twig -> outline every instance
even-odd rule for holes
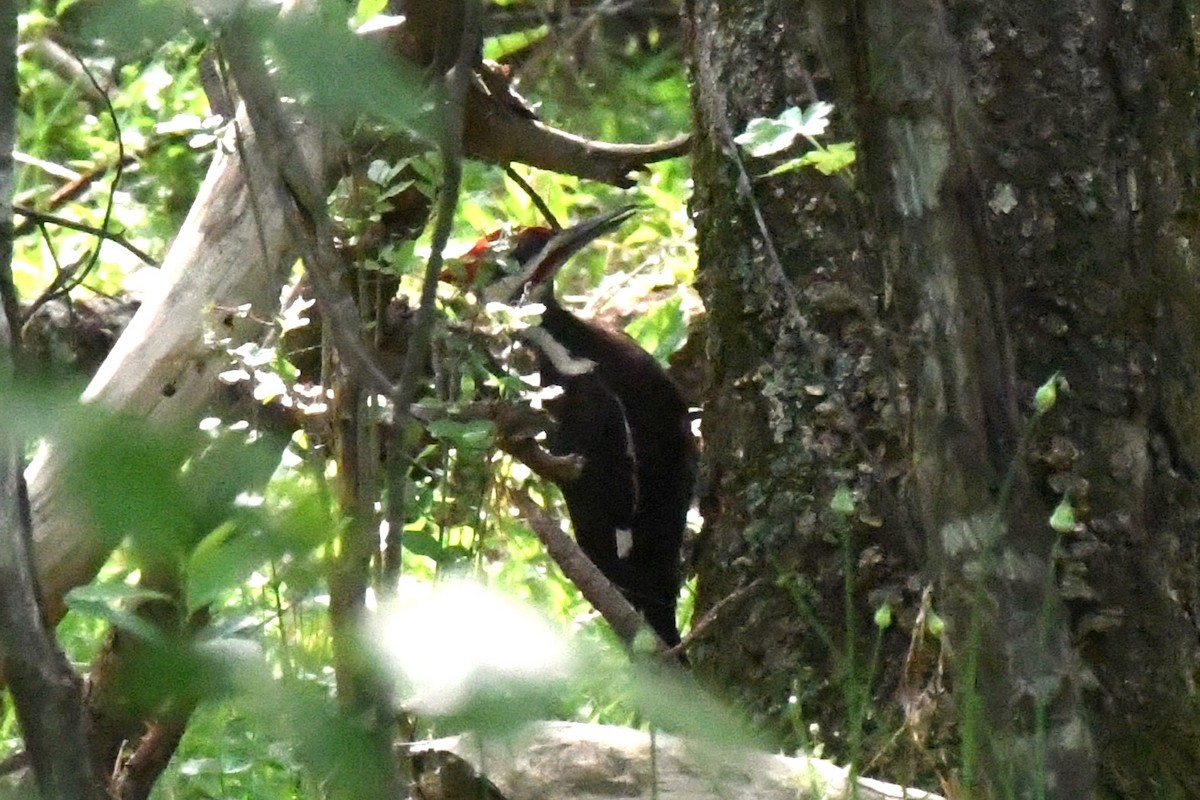
[[[14,753],[0,761],[0,775],[6,776],[27,768],[31,765],[28,752],[23,749]]]
[[[723,612],[732,605],[740,601],[753,591],[767,584],[767,580],[759,578],[735,590],[718,601],[705,615],[700,621],[694,622],[688,633],[679,644],[667,651],[667,655],[676,655],[689,649],[697,640],[706,635],[708,630]]]
[[[51,177],[70,182],[80,180],[83,176],[78,172],[51,161],[41,159],[20,151],[14,151],[13,156],[14,162],[40,170]]]
[[[98,228],[40,212],[21,206],[14,206],[14,210],[28,220],[20,226],[14,226],[14,237],[28,231],[34,224],[43,228],[47,224],[53,224],[91,234],[102,240],[109,240],[121,245],[147,264],[157,267],[157,263],[145,253],[128,242],[122,235],[108,231],[114,209],[116,192],[122,178],[127,157],[124,149],[121,126],[109,97],[83,61],[76,56],[82,73],[86,75],[102,98],[113,126],[117,148],[116,170],[110,187],[102,224]],[[98,263],[101,248],[98,243],[91,251],[82,267],[77,266],[68,270],[58,269],[53,281],[30,305],[23,316],[9,316],[14,333],[44,305],[57,297],[65,296],[82,284]],[[72,191],[80,191],[94,179],[90,176],[86,180],[80,179],[72,183]],[[55,196],[62,194],[62,189]]]
[[[443,269],[444,251],[449,240],[461,185],[466,99],[467,90],[471,83],[472,67],[478,55],[476,51],[480,21],[479,0],[465,0],[463,7],[463,29],[455,65],[447,77],[447,97],[443,112],[441,149],[444,177],[436,210],[436,221],[431,240],[431,251],[424,275],[421,298],[409,340],[403,369],[395,391],[396,405],[405,411],[417,393],[416,379],[426,358],[433,321],[437,287]]]
[[[547,222],[553,231],[561,231],[562,227],[558,220],[545,202],[532,186],[519,174],[511,164],[506,164],[504,173],[524,191]]]
[[[87,71],[82,62],[75,53],[69,50],[44,32],[27,46],[20,48],[34,56],[35,60],[67,82],[73,84],[79,91],[85,101],[93,108],[101,108],[105,101],[105,89],[100,87]]]
[[[16,205],[14,209],[15,213],[22,216],[36,224],[50,224],[89,234],[112,242],[125,249],[145,264],[156,268],[161,264],[147,253],[131,243],[124,235],[112,232],[105,229],[52,214],[45,213],[26,206]]]
[[[443,166],[443,180],[438,199],[435,225],[431,238],[431,250],[424,274],[420,302],[407,343],[403,367],[393,395],[395,422],[389,442],[389,453],[401,454],[412,417],[407,410],[417,395],[419,377],[427,360],[434,318],[437,288],[443,268],[445,250],[449,239],[461,189],[463,149],[467,91],[472,82],[473,68],[479,57],[480,8],[479,0],[463,0],[463,24],[455,64],[446,77],[446,98],[442,108],[440,148]],[[399,467],[398,462],[388,469],[388,501],[386,517],[390,530],[402,530],[405,523],[411,491],[405,470]]]
[[[110,185],[101,227],[107,231],[112,219],[117,191],[123,177],[126,159],[121,125],[110,98],[85,62],[76,54],[72,54],[78,63],[83,73],[102,96],[104,105],[113,127],[117,153],[114,176]],[[96,246],[92,252],[86,264],[80,269],[75,270],[65,283],[58,291],[62,294],[66,294],[81,284],[95,268],[99,261],[100,247]]]

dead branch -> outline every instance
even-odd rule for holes
[[[690,147],[690,136],[684,135],[658,144],[615,144],[587,139],[550,126],[538,120],[527,104],[513,89],[509,75],[503,68],[480,61],[466,97],[464,150],[467,157],[504,166],[515,162],[559,173],[602,182],[622,188],[634,186],[635,174],[645,170],[648,164],[686,154]],[[424,54],[411,27],[404,23],[374,29],[371,34],[385,39],[392,50],[411,63],[421,64]]]
[[[280,290],[291,267],[295,244],[284,225],[282,197],[271,193],[257,195],[250,187],[269,185],[270,168],[263,162],[262,151],[274,145],[257,138],[244,117],[236,123],[245,134],[240,154],[228,144],[218,153],[181,230],[164,259],[161,288],[143,304],[84,393],[84,399],[168,426],[193,424],[220,386],[216,376],[229,365],[224,349],[205,342],[207,333],[239,343],[259,336],[261,331],[233,313],[216,311],[248,306],[255,319],[269,319],[277,312]],[[62,596],[71,588],[90,581],[109,553],[101,535],[73,502],[65,478],[70,456],[68,442],[51,442],[44,446],[27,471],[34,526],[34,549],[46,616],[52,624],[63,616]],[[298,124],[293,130],[311,170],[323,175],[337,154],[331,137],[314,125]]]
[[[636,172],[644,171],[649,163],[685,155],[690,147],[690,136],[684,135],[660,144],[613,144],[586,139],[555,128],[522,113],[494,93],[487,93],[480,82],[473,85],[467,97],[467,123],[465,145],[467,153],[474,158],[501,165],[517,162],[542,169],[598,181],[622,188],[634,186]]]

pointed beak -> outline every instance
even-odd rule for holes
[[[617,228],[636,213],[638,207],[631,205],[624,205],[606,212],[584,219],[554,235],[534,260],[539,263],[532,273],[530,280],[537,283],[547,280],[563,263],[597,238]]]
[[[559,268],[571,257],[599,237],[617,228],[635,214],[638,209],[633,205],[624,205],[608,211],[582,220],[573,225],[554,234],[546,243],[523,267],[520,272],[498,282],[488,289],[488,297],[506,302],[520,295],[528,285],[537,286],[547,284]]]

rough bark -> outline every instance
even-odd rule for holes
[[[915,570],[903,546],[908,530],[891,510],[888,492],[874,489],[876,477],[893,478],[902,462],[901,431],[887,368],[893,358],[872,314],[873,275],[861,261],[858,208],[844,183],[809,171],[766,181],[751,181],[769,166],[738,159],[733,137],[751,118],[814,102],[817,56],[800,7],[784,14],[779,3],[694,4],[688,26],[696,136],[694,214],[700,254],[699,288],[707,306],[712,379],[703,420],[704,453],[701,502],[706,524],[696,548],[698,581],[697,618],[739,588],[758,582],[760,588],[727,607],[692,650],[697,668],[715,685],[725,687],[788,747],[811,745],[810,724],[846,758],[850,696],[868,684],[869,648],[850,649],[859,638],[872,645],[871,611],[882,601],[895,603],[900,621],[912,626],[922,587],[909,583]],[[892,629],[879,641],[887,691],[896,687],[908,638]],[[831,513],[828,502],[843,482],[860,494],[859,515],[849,526]],[[878,727],[890,732],[901,722],[894,710]]]
[[[1199,738],[1192,677],[1196,666],[1197,381],[1200,331],[1194,270],[1197,72],[1190,21],[1181,4],[1029,3],[813,2],[806,5],[746,1],[696,5],[691,11],[697,129],[715,132],[698,142],[695,206],[716,379],[706,416],[707,510],[699,604],[704,609],[758,572],[809,594],[765,591],[719,634],[723,648],[695,652],[698,665],[718,678],[746,672],[818,675],[791,687],[768,681],[750,699],[779,730],[786,730],[789,696],[846,707],[847,754],[855,758],[854,692],[828,693],[871,642],[826,635],[851,599],[843,631],[862,634],[874,601],[890,599],[912,642],[900,664],[884,636],[880,721],[907,715],[903,731],[950,763],[921,768],[995,797],[1193,797],[1200,793]],[[857,140],[856,195],[842,194],[816,176],[755,181],[746,192],[728,135],[754,116],[774,116],[787,104],[804,103],[827,70],[833,99]],[[928,581],[947,625],[943,654],[922,639],[915,590]],[[836,481],[855,487],[860,503],[851,529],[838,526],[823,501]],[[1060,369],[1071,389],[1034,425],[1033,390]],[[1075,529],[1057,535],[1047,521],[1064,494],[1079,514]],[[837,571],[829,534],[847,536],[850,571]],[[944,656],[957,703],[938,703]],[[957,750],[935,749],[948,725],[962,738]],[[747,453],[748,472],[734,473],[737,453]]]

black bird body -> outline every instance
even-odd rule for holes
[[[578,478],[559,482],[580,547],[643,615],[662,640],[673,647],[680,639],[674,616],[681,579],[681,547],[695,479],[696,453],[688,407],[677,385],[658,362],[627,335],[568,312],[553,296],[553,275],[565,260],[599,235],[620,225],[634,210],[626,207],[583,221],[563,232],[531,227],[514,233],[510,255],[523,272],[497,282],[500,290],[491,296],[507,300],[522,293],[545,305],[541,324],[523,337],[537,348],[542,385],[561,387],[561,393],[546,404],[557,425],[547,438],[550,451],[557,455],[577,454],[584,459]]]
[[[687,513],[692,497],[696,459],[688,408],[676,384],[654,358],[628,336],[574,316],[550,298],[540,326],[576,361],[593,361],[595,366],[579,375],[565,374],[540,347],[539,360],[543,385],[562,386],[562,395],[546,404],[557,424],[548,441],[553,454],[580,454],[585,461],[578,479],[560,483],[578,543],[669,646],[680,642],[674,613],[680,585],[680,556]]]

